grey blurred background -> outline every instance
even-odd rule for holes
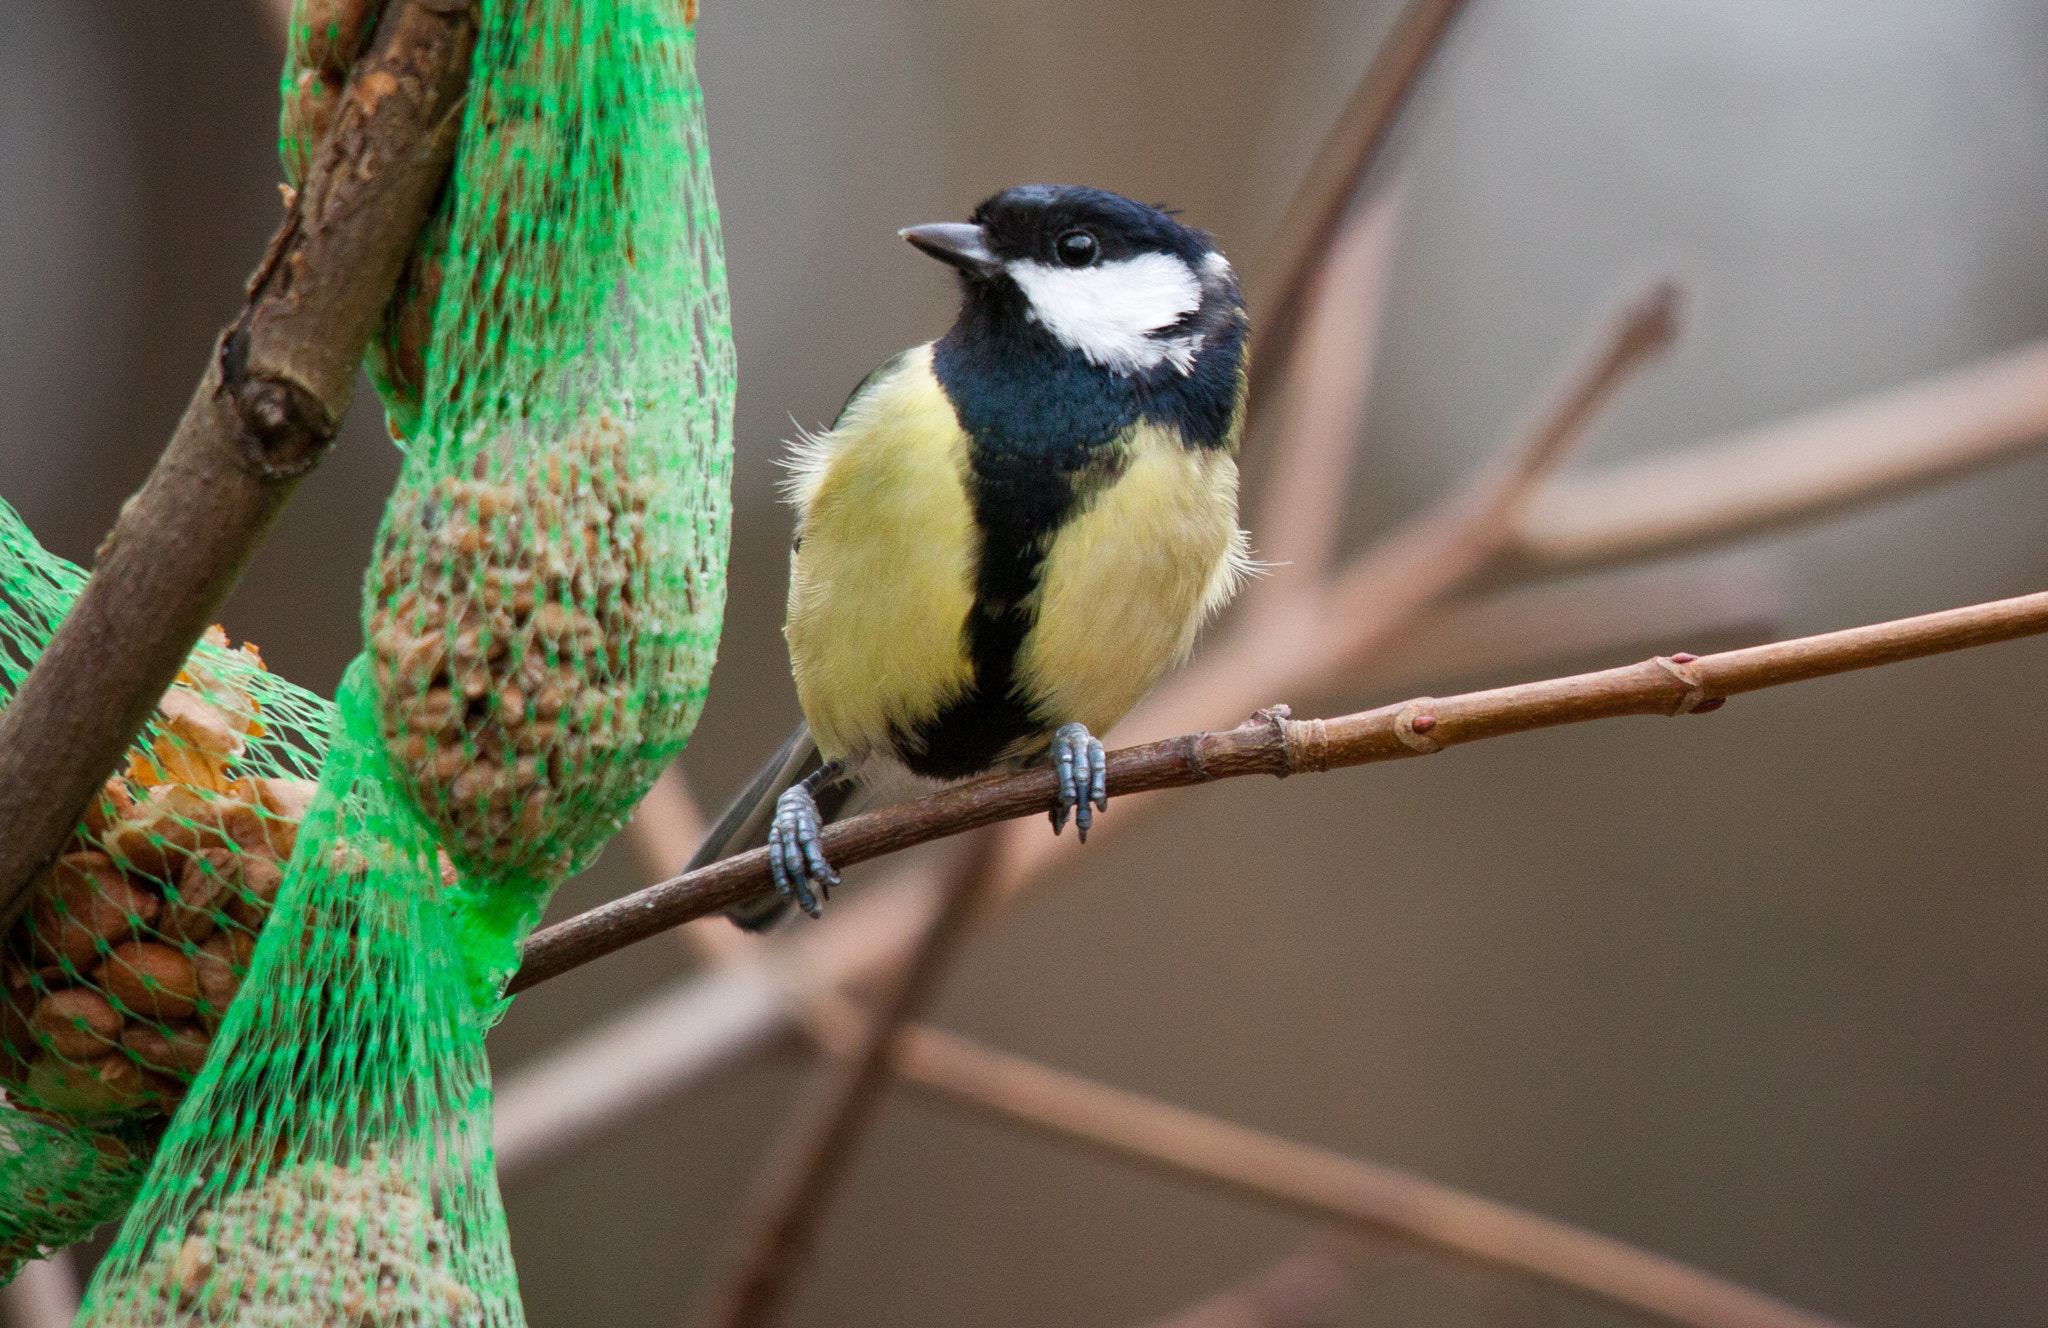
[[[1286,786],[1246,780],[1186,795],[983,934],[935,1014],[941,1022],[1046,1061],[1290,1136],[1399,1165],[1644,1245],[1864,1325],[2048,1323],[2048,871],[2044,871],[2048,644],[2035,641],[1741,699],[1709,722],[1588,725]],[[1358,544],[1442,487],[1504,432],[1610,299],[1649,271],[1678,272],[1694,294],[1684,343],[1610,412],[1595,457],[1675,446],[1954,365],[2048,332],[2048,6],[2033,0],[1474,0],[1401,135],[1409,202],[1347,539]],[[1293,184],[1395,12],[1388,0],[1041,0],[707,0],[700,43],[742,364],[736,540],[724,656],[686,770],[708,802],[734,789],[796,716],[778,632],[788,520],[771,493],[780,439],[826,418],[875,361],[943,329],[953,299],[943,272],[893,238],[899,225],[958,217],[994,188],[1029,179],[1087,182],[1170,203],[1218,234],[1253,282]],[[255,0],[0,0],[0,487],[52,549],[83,560],[156,454],[275,219],[276,28]],[[1194,1299],[1292,1249],[1302,1223],[901,1096],[891,1098],[827,1227],[796,1324],[1131,1325]],[[679,1320],[808,1061],[792,1043],[511,1178],[507,1193],[527,1308],[538,1327]],[[1789,635],[2037,589],[2048,583],[2048,455],[1781,538]],[[365,389],[342,443],[305,487],[225,614],[282,673],[325,691],[357,646],[357,581],[395,460]],[[492,1041],[502,1071],[683,972],[678,949],[649,943],[524,997]],[[1488,1280],[1422,1266],[1364,1286],[1345,1324],[1505,1323]],[[640,883],[631,855],[616,851],[560,901],[578,908]],[[1534,1322],[1604,1325],[1618,1316],[1549,1295]],[[1306,714],[1385,698],[1284,697]]]

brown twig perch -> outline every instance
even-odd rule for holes
[[[1742,438],[1704,443],[1618,467],[1621,473],[1674,479],[1696,472],[1695,455],[1747,456],[1792,492],[1709,485],[1710,506],[1679,526],[1643,520],[1637,505],[1617,499],[1587,518],[1628,530],[1628,545],[1602,541],[1606,557],[1654,558],[1678,538],[1696,544],[1823,514],[1844,505],[1935,482],[1963,467],[2016,456],[2048,439],[2048,347],[2038,344],[1920,383],[1857,399],[1748,436],[1773,440],[1774,456],[1760,459]],[[1122,733],[1154,738],[1241,713],[1292,688],[1273,685],[1274,678],[1316,676],[1350,689],[1399,685],[1417,669],[1524,668],[1575,649],[1568,619],[1583,622],[1603,649],[1644,640],[1694,637],[1665,589],[1645,584],[1628,616],[1645,634],[1617,632],[1616,606],[1631,603],[1627,586],[1604,589],[1542,586],[1508,593],[1542,614],[1542,633],[1517,632],[1474,655],[1468,637],[1486,623],[1514,624],[1519,601],[1500,596],[1436,606],[1385,638],[1388,648],[1343,674],[1301,654],[1309,644],[1255,659],[1220,644],[1166,685]],[[867,979],[896,961],[934,886],[930,872],[911,865],[851,900],[821,926],[779,938],[746,973],[722,972],[663,997],[662,1008],[625,1016],[643,1054],[632,1066],[633,1089],[603,1097],[612,1105],[663,1085],[679,1085],[787,1024],[803,1004],[798,992]],[[558,1073],[538,1068],[507,1083],[500,1105],[507,1166],[557,1141],[560,1131],[603,1119],[607,1112],[572,1048]],[[1491,575],[1510,579],[1570,568],[1574,559],[1531,559],[1532,516],[1575,490],[1579,475],[1550,477],[1526,503]],[[1043,874],[1071,845],[1016,825],[1007,835],[1005,899]],[[1246,613],[1271,613],[1264,626],[1295,630],[1312,600],[1293,593],[1312,577],[1272,576],[1254,587]],[[1731,596],[1732,619],[1716,614],[1696,569],[1687,596],[1709,610],[1707,624],[1756,624],[1758,610]],[[1440,618],[1457,625],[1468,640],[1446,660],[1428,646]],[[1275,442],[1285,453],[1337,439],[1335,431],[1285,433]],[[1141,799],[1098,827],[1098,835],[1131,825]],[[687,1012],[695,1021],[687,1038],[656,1030]],[[1340,383],[1310,383],[1318,400],[1347,399]],[[1668,502],[1634,482],[1624,487],[1654,508]],[[1880,441],[1874,462],[1856,443],[1866,429]],[[1767,606],[1773,595],[1752,585],[1746,598]],[[1369,209],[1351,223],[1360,232],[1376,226]],[[1328,457],[1299,463],[1329,474]],[[1598,485],[1611,470],[1601,467],[1585,477]]]
[[[351,79],[330,132],[249,285],[245,305],[221,335],[193,397],[148,482],[125,505],[78,600],[0,721],[0,928],[18,913],[31,880],[57,852],[183,662],[299,481],[317,464],[339,428],[370,333],[448,169],[476,31],[467,0],[412,0],[392,6]]]
[[[1535,584],[1433,605],[1376,654],[1364,677],[1383,694],[1486,673],[1529,673],[1555,661],[1650,648],[1674,640],[1740,644],[1770,639],[1785,610],[1784,558],[1741,550],[1706,558],[1636,567],[1596,577]]]
[[[1185,735],[1118,751],[1109,758],[1109,786],[1112,797],[1247,775],[1309,773],[1433,753],[1449,746],[1564,724],[1629,715],[1702,713],[1741,693],[2048,632],[2048,592],[1701,657],[1657,657],[1639,664],[1439,699],[1423,698],[1330,719],[1296,720],[1268,711],[1235,730]],[[662,930],[758,896],[771,889],[765,851],[754,850],[603,905],[534,935],[511,990],[522,990]],[[827,827],[822,847],[842,867],[990,824],[1044,812],[1052,798],[1054,777],[1048,769],[984,778],[915,801],[870,812]]]
[[[973,916],[985,895],[997,837],[986,832],[970,837],[941,894],[939,904],[902,973],[847,1055],[827,1066],[821,1095],[815,1106],[794,1113],[787,1130],[773,1145],[756,1199],[757,1216],[746,1225],[730,1275],[720,1279],[696,1322],[703,1328],[757,1328],[772,1321],[792,1291],[824,1213],[888,1079],[892,1046],[899,1031],[928,1001],[967,937]]]
[[[1669,508],[1642,483],[1625,486],[1641,503],[1611,493],[1602,505],[1578,507],[1580,522],[1627,529],[1611,541],[1582,526],[1584,549],[1599,539],[1604,562],[1653,557],[1678,545],[1708,543],[1771,525],[1811,518],[1857,502],[1931,483],[1968,466],[2016,455],[2048,438],[2048,347],[2030,347],[1936,379],[1845,403],[1751,436],[1771,438],[1779,455],[1765,466],[1742,438],[1697,444],[1700,454],[1748,457],[1746,464],[1791,486],[1790,497],[1744,483],[1736,493],[1717,483],[1700,489],[1711,500],[1681,526],[1641,518],[1642,505]],[[1393,623],[1359,597],[1359,613],[1347,618],[1315,593],[1278,592],[1247,607],[1245,622],[1147,700],[1116,736],[1145,741],[1247,711],[1269,697],[1313,689],[1378,685],[1408,668],[1389,654],[1422,628],[1421,616]],[[1541,564],[1532,558],[1531,517],[1538,505],[1557,512],[1560,494],[1577,493],[1578,477],[1537,471],[1517,499],[1513,530],[1502,531],[1492,560],[1468,576],[1475,583],[1572,569],[1578,558],[1564,555]],[[1019,840],[1005,897],[1043,873],[1044,867],[1073,848],[1064,841],[1042,836]],[[1689,448],[1628,464],[1625,473],[1676,483],[1698,474]],[[1355,591],[1390,567],[1389,537],[1338,573]],[[1455,500],[1447,498],[1401,528],[1410,531],[1432,527]],[[875,948],[870,938],[849,936],[854,919],[826,926],[852,946]],[[1854,440],[1867,428],[1881,441],[1875,461],[1861,455]],[[1534,431],[1502,451],[1496,469],[1541,434]],[[1128,814],[1104,821],[1099,833],[1113,834],[1134,821]],[[1410,566],[1445,592],[1453,589],[1426,564]],[[1400,597],[1434,614],[1432,603],[1404,590]],[[1337,651],[1354,646],[1348,666],[1340,667]],[[1280,445],[1293,449],[1300,441],[1290,435]],[[878,888],[909,888],[907,879]]]

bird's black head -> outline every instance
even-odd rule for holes
[[[912,244],[960,270],[967,306],[962,317],[999,330],[1039,333],[1102,369],[1124,377],[1187,376],[1212,337],[1242,322],[1242,298],[1229,263],[1208,234],[1181,224],[1164,211],[1103,190],[1075,186],[1023,185],[1001,192],[979,205],[969,222],[910,227],[901,233]]]

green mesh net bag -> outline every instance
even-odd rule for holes
[[[366,654],[350,670],[337,703],[343,717],[251,969],[110,1253],[94,1276],[83,1321],[94,1325],[517,1324],[522,1318],[489,1147],[489,1078],[482,1044],[522,941],[554,886],[600,848],[689,735],[713,662],[723,604],[734,373],[720,249],[687,14],[675,0],[486,0],[453,181],[414,265],[436,276],[417,394],[370,361],[406,459],[365,583]],[[336,23],[313,42],[310,22],[337,7],[300,0],[292,60],[344,48]],[[385,327],[416,326],[419,288],[401,287]],[[288,102],[284,154],[297,151]]]
[[[484,1012],[473,999],[455,935],[454,879],[421,820],[394,793],[386,771],[367,672],[358,662],[342,685],[344,732],[331,751],[264,943],[217,1037],[218,1045],[163,1141],[146,1187],[93,1281],[82,1322],[106,1325],[350,1325],[502,1324],[519,1322],[518,1301],[489,1150],[489,1080],[483,1053]]]
[[[703,699],[723,611],[733,366],[715,209],[683,7],[673,1],[542,3],[487,3],[451,215],[424,393],[366,586],[365,626],[380,696],[381,733],[398,778],[466,876],[490,881],[491,935],[520,930],[553,885],[582,864],[616,829],[687,736]]]
[[[216,628],[198,647],[133,749],[52,867],[30,886],[29,906],[0,943],[0,1279],[11,1278],[22,1261],[81,1238],[125,1209],[169,1115],[206,1059],[267,923],[313,787],[308,779],[327,745],[333,714],[326,702],[267,672],[253,649],[231,650]],[[13,510],[0,502],[0,704],[18,685],[84,583],[83,571],[43,550]]]

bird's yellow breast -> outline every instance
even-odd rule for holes
[[[1237,472],[1234,458],[1223,449],[1191,449],[1165,427],[1142,423],[1119,440],[1124,453],[1121,475],[1092,498],[1053,538],[1040,575],[1036,620],[1020,651],[1018,677],[1049,729],[1067,721],[1079,721],[1097,735],[1108,732],[1188,649],[1200,624],[1232,594],[1248,562],[1237,520]]]
[[[797,459],[792,489],[800,521],[789,589],[786,633],[800,701],[822,754],[829,758],[862,757],[933,716],[965,690],[973,675],[962,628],[972,604],[979,543],[969,498],[967,439],[932,371],[930,345],[908,352],[896,367],[859,394],[830,433],[807,444]]]

